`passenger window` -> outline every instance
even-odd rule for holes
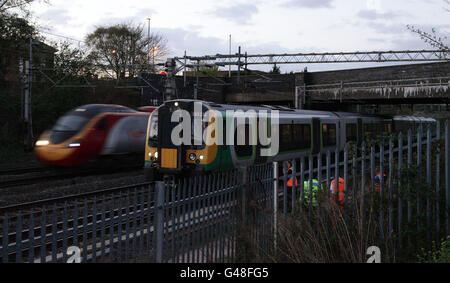
[[[323,124],[322,129],[323,147],[327,147],[336,146],[336,124]]]
[[[346,124],[346,142],[356,142],[357,140],[357,125],[355,124]]]
[[[238,157],[245,157],[252,156],[253,152],[253,147],[250,143],[250,127],[247,123],[246,125],[238,128],[237,127],[235,131],[234,142],[235,151]],[[238,142],[238,137],[244,135],[245,139],[245,145],[239,145]]]
[[[281,130],[280,141],[280,151],[288,151],[292,149],[292,125],[280,125]]]
[[[311,126],[309,125],[298,124],[293,126],[293,148],[299,150],[309,149],[311,146]]]

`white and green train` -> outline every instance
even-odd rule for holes
[[[261,106],[225,105],[193,100],[175,100],[166,102],[151,114],[147,132],[147,139],[145,155],[145,164],[146,174],[150,177],[159,174],[191,174],[195,172],[205,172],[227,170],[240,167],[298,158],[303,156],[337,150],[342,151],[349,141],[360,145],[365,138],[382,134],[388,135],[394,131],[394,117],[337,112],[300,110],[287,109],[283,107]],[[173,131],[183,122],[187,125],[196,125],[201,128],[204,135],[203,139],[193,134],[196,130],[183,130],[184,141],[191,141],[176,145],[173,140]],[[272,150],[272,155],[262,154],[262,149],[269,149],[272,145],[274,136],[278,137],[278,150]],[[189,121],[185,118],[172,118],[173,114],[180,110],[191,115]],[[259,131],[267,126],[267,138],[272,143],[267,144],[267,140],[261,140]],[[274,110],[278,113],[277,129],[272,128],[273,119],[270,115]],[[267,120],[257,115],[246,115],[250,113],[269,113]],[[239,127],[237,122],[231,123],[238,117],[247,117]],[[195,118],[204,117],[207,112],[206,118],[195,122]],[[246,143],[239,143],[239,139],[244,140]],[[234,139],[229,137],[234,133]],[[185,134],[191,136],[186,139]]]

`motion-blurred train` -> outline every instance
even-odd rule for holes
[[[178,175],[196,172],[202,172],[226,170],[239,167],[298,158],[310,154],[325,153],[329,151],[342,150],[349,141],[360,145],[365,139],[383,134],[388,135],[394,132],[395,123],[408,123],[408,117],[403,117],[395,120],[391,117],[386,116],[366,115],[354,113],[296,110],[282,107],[270,106],[255,107],[251,106],[223,105],[201,101],[187,100],[175,100],[166,102],[151,114],[148,125],[145,155],[145,172],[147,179],[154,179],[163,174],[171,174]],[[256,111],[264,111],[279,110],[279,131],[271,133],[270,122],[267,122],[268,139],[275,135],[279,135],[279,151],[273,156],[261,156],[261,149],[267,148],[258,140],[260,119],[257,118],[258,127],[251,127],[248,118],[243,126],[238,128],[236,123],[229,123],[234,127],[225,131],[227,122],[231,119],[236,119],[229,115],[229,110]],[[185,110],[192,117],[202,117],[208,112],[208,121],[201,122],[201,128],[207,138],[195,144],[195,136],[191,130],[192,139],[190,143],[177,146],[172,140],[172,132],[180,122],[172,122],[171,114],[177,110]],[[234,132],[234,143],[229,141],[220,145],[207,139],[214,139],[228,141],[227,135]],[[237,137],[244,137],[245,145],[238,145]],[[194,108],[196,102],[201,103],[201,107]],[[217,126],[218,121],[223,122],[221,127]],[[424,123],[433,123],[430,119]],[[254,137],[255,143],[249,143]]]
[[[70,111],[58,119],[52,129],[45,132],[41,135],[35,144],[35,153],[40,162],[47,165],[64,166],[77,166],[85,164],[100,157],[116,155],[123,155],[143,153],[145,149],[145,140],[148,121],[150,113],[156,108],[152,107],[142,107],[137,111],[120,105],[92,104],[78,107]]]

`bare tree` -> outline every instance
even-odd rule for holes
[[[88,59],[86,55],[87,51],[83,48],[74,46],[74,45],[66,41],[62,42],[54,43],[52,45],[57,51],[55,54],[54,62],[54,66],[56,73],[63,74],[72,74],[76,76],[82,76],[87,74],[91,74],[95,68],[92,68],[91,63]]]
[[[419,35],[423,41],[434,47],[440,50],[449,51],[449,44],[445,43],[448,39],[446,36],[440,35],[437,32],[435,28],[431,28],[431,32],[427,32],[422,30],[421,29],[411,25],[407,25],[407,28],[411,31]]]
[[[104,27],[99,27],[92,33],[86,36],[86,40],[88,47],[92,49],[89,58],[103,71],[111,75],[111,71],[117,79],[122,79],[128,77],[136,77],[140,72],[147,71],[155,72],[157,68],[153,62],[156,63],[169,54],[169,50],[166,44],[167,40],[163,36],[156,34],[151,34],[149,37],[145,34],[143,25],[136,26],[131,23]]]
[[[36,0],[0,0],[0,13],[3,13],[7,11],[8,10],[17,8],[23,11],[26,11],[26,9],[32,2],[36,2]],[[38,0],[41,2],[49,2],[46,0]]]
[[[424,42],[425,42],[437,49],[445,51],[450,51],[449,44],[447,43],[448,39],[447,36],[441,35],[439,35],[435,28],[431,28],[431,32],[427,32],[423,30],[412,25],[407,25],[407,28],[411,31],[419,35]],[[450,0],[444,0],[444,1],[449,7],[444,7],[444,11],[450,12],[450,4]]]

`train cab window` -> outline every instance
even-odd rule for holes
[[[297,125],[293,125],[293,147],[298,150],[310,149],[311,145],[311,127],[309,124],[305,125],[301,124],[295,124]]]
[[[200,150],[205,148],[206,147],[206,143],[204,139],[204,134],[206,133],[206,129],[208,128],[210,118],[209,117],[209,113],[205,107],[203,107],[203,111],[201,112],[191,112],[192,117],[191,120],[191,148],[196,150]],[[211,123],[214,123],[215,118],[211,118]],[[200,124],[196,124],[197,119],[200,120]],[[171,107],[174,108],[175,106]]]
[[[64,116],[58,120],[53,128],[53,131],[62,131],[60,132],[70,131],[77,132],[81,130],[89,121],[89,119],[85,117],[78,115],[67,115],[69,116]]]
[[[323,147],[327,147],[336,146],[337,142],[336,135],[336,124],[323,124],[322,127],[322,133],[323,143]]]
[[[252,156],[253,152],[253,146],[251,145],[250,134],[250,125],[246,124],[247,125],[236,128],[234,138],[234,145],[235,151],[238,157],[247,157]],[[242,136],[240,137],[244,136],[245,144],[243,145],[239,145],[239,141],[238,137]]]
[[[156,143],[157,141],[158,129],[158,112],[157,110],[152,113],[151,118],[149,132],[149,145],[152,146],[152,142],[153,143]],[[155,144],[153,144],[153,145],[157,145]]]
[[[346,142],[356,142],[357,140],[357,125],[355,124],[346,124]]]

